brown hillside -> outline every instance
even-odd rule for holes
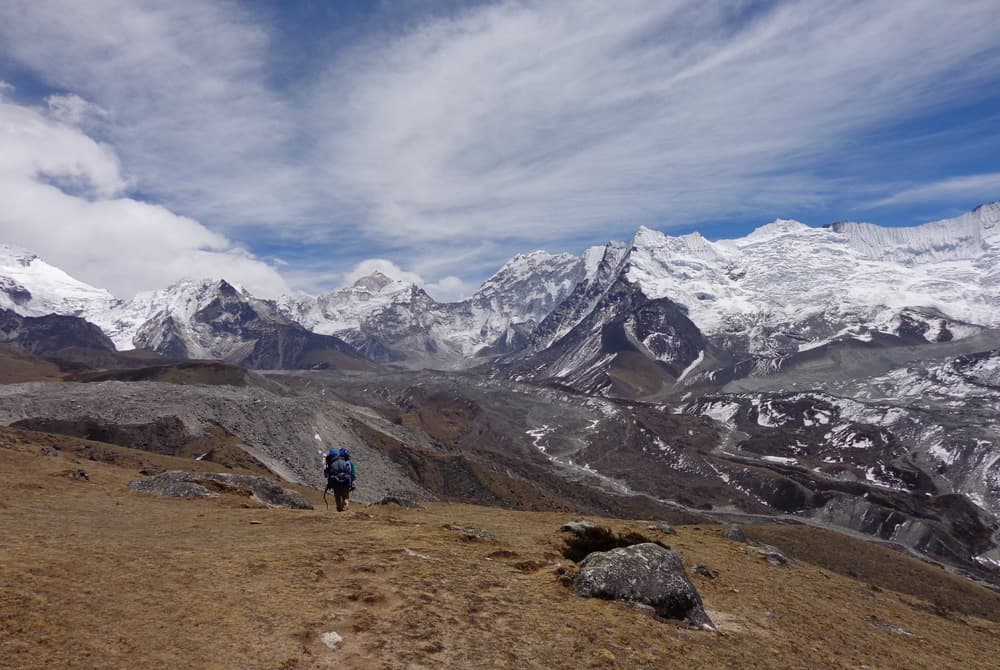
[[[119,464],[88,460],[79,440],[4,429],[0,437],[0,668],[881,668],[993,668],[1000,649],[1000,623],[974,614],[1000,611],[1000,596],[964,581],[961,589],[941,570],[883,548],[865,544],[879,560],[858,560],[854,578],[815,565],[821,551],[848,561],[858,547],[803,525],[769,530],[767,539],[799,557],[788,567],[776,567],[722,537],[719,526],[680,526],[676,536],[657,535],[643,523],[593,519],[616,529],[645,532],[680,551],[688,570],[701,563],[719,574],[715,579],[692,575],[719,632],[696,631],[676,622],[662,622],[623,604],[578,598],[557,580],[556,571],[572,564],[561,556],[563,513],[519,512],[463,505],[434,504],[421,511],[393,506],[354,507],[346,514],[326,511],[316,491],[307,491],[317,510],[297,511],[253,507],[245,498],[174,500],[127,493],[126,486],[140,467],[220,468],[213,464],[113,447]],[[448,525],[487,529],[497,541],[473,540]],[[889,575],[910,574],[907,594],[893,590]],[[341,634],[344,643],[331,650],[320,639],[327,630]],[[955,596],[946,606],[934,602],[942,584]],[[44,455],[42,446],[61,446],[57,455]]]
[[[58,366],[53,362],[37,357],[6,344],[0,344],[0,384],[9,384],[33,381],[52,381],[60,379],[61,372]]]

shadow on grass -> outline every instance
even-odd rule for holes
[[[595,526],[583,529],[566,539],[562,551],[564,557],[578,563],[591,553],[596,552],[602,552],[617,548],[625,547],[643,543],[653,543],[665,548],[671,548],[659,541],[651,539],[642,534],[633,531],[617,534],[607,528]]]

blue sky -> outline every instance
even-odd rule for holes
[[[439,300],[465,296],[513,254],[538,249],[579,253],[588,246],[630,237],[640,225],[678,234],[698,230],[712,238],[740,236],[778,216],[815,225],[848,219],[904,226],[952,216],[1000,197],[1000,10],[997,1],[737,2],[654,1],[356,2],[216,0],[9,0],[0,7],[0,101],[0,241],[28,247],[75,276],[124,296],[187,276],[223,275],[262,295],[333,289],[374,268],[420,282]]]

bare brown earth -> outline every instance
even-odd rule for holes
[[[244,497],[180,500],[130,494],[125,487],[141,468],[223,469],[221,465],[3,428],[0,443],[0,668],[675,668],[994,668],[1000,649],[1000,596],[891,550],[802,526],[747,530],[797,556],[791,567],[776,567],[721,537],[720,526],[679,526],[677,536],[658,535],[644,523],[590,518],[615,529],[642,531],[679,550],[689,571],[700,563],[719,573],[716,579],[692,575],[719,632],[695,631],[680,623],[659,621],[625,604],[578,598],[557,580],[557,570],[573,565],[560,554],[565,513],[538,513],[449,504],[428,505],[426,510],[405,510],[397,506],[354,507],[345,515],[326,511],[316,491],[301,489],[319,507],[311,512],[260,508]],[[488,530],[498,541],[471,540],[448,525]],[[341,634],[344,643],[331,650],[320,639],[327,630]],[[88,449],[118,456],[90,461]],[[41,453],[44,446],[60,447],[56,456]]]
[[[61,376],[61,372],[58,366],[54,363],[32,355],[5,344],[0,344],[0,384],[7,384],[31,381],[51,381],[58,380]]]

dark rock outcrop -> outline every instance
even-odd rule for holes
[[[95,325],[80,318],[68,316],[50,315],[39,317],[23,317],[12,311],[0,309],[0,343],[6,343],[22,351],[38,356],[58,356],[67,350],[78,349],[90,349],[105,352],[115,352],[115,347],[111,340]]]
[[[128,487],[130,491],[172,497],[210,497],[223,493],[233,493],[251,496],[269,507],[283,507],[295,509],[310,509],[314,508],[300,494],[283,488],[270,479],[254,476],[207,472],[194,473],[181,471],[168,471],[150,478],[131,481]]]
[[[574,580],[574,590],[579,596],[623,600],[652,609],[658,617],[683,620],[695,626],[714,629],[714,625],[704,610],[700,595],[686,574],[679,554],[656,544],[644,543],[605,552],[595,552],[586,557],[580,565],[580,570]]]

